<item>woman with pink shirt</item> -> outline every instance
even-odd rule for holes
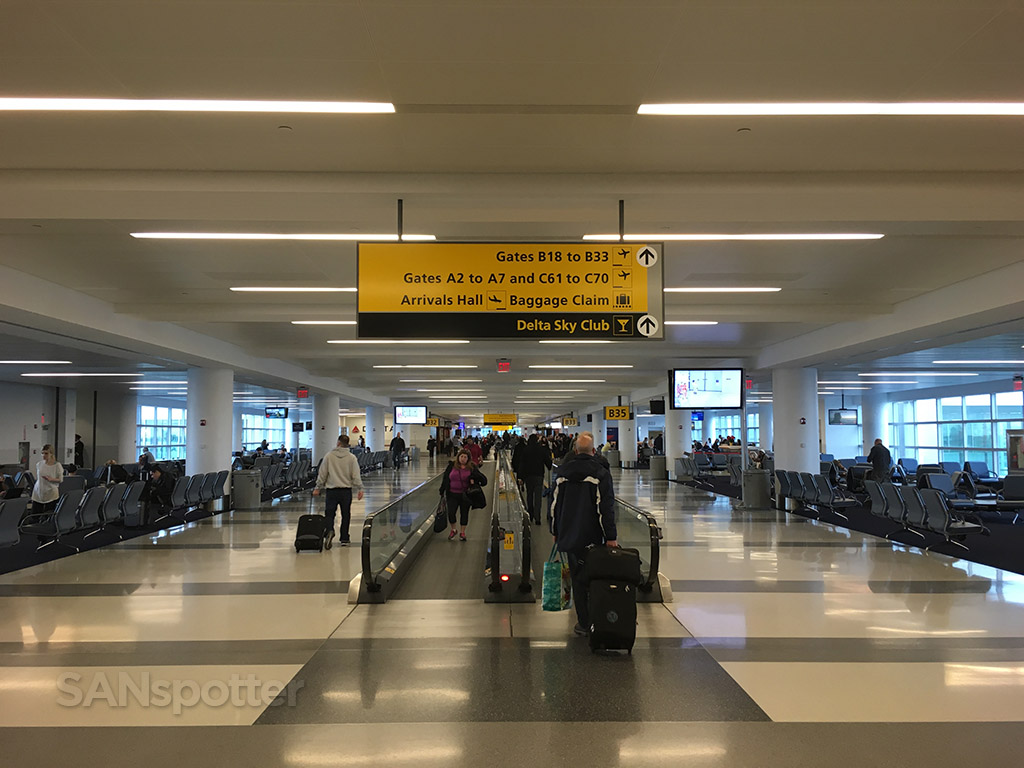
[[[461,449],[444,471],[440,493],[445,496],[449,522],[452,527],[448,539],[453,540],[456,535],[456,512],[459,511],[459,536],[461,541],[466,541],[465,529],[468,522],[470,504],[465,492],[473,485],[485,486],[487,482],[486,478],[474,465],[469,450]]]

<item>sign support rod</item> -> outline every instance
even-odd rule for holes
[[[619,240],[624,242],[625,225],[624,200],[620,199],[619,202]]]
[[[403,199],[397,199],[397,233],[399,241],[401,241],[403,236]]]

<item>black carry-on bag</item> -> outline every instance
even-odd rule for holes
[[[584,571],[589,584],[590,644],[592,651],[605,650],[624,650],[631,654],[636,637],[637,617],[636,602],[638,586],[641,580],[640,556],[637,549],[611,548],[601,546],[588,549],[585,556]]]
[[[295,545],[296,552],[316,550],[322,552],[325,546],[327,527],[326,516],[313,514],[299,516]]]

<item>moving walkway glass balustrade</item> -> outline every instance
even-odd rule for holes
[[[394,561],[419,528],[437,512],[440,499],[439,493],[443,476],[439,474],[384,507],[366,517],[363,524],[362,541],[362,567],[364,584],[372,591],[385,571],[394,572]]]
[[[532,588],[531,571],[532,529],[511,465],[511,453],[503,450],[497,452],[496,488],[494,493],[491,528],[491,538],[488,555],[489,582],[491,591],[498,591],[509,585],[518,587],[521,592],[528,592]]]
[[[652,516],[642,510],[617,499],[615,503],[616,526],[619,545],[624,548],[634,548],[640,551],[641,563],[641,570],[644,581],[640,589],[649,592],[658,581],[660,529]]]

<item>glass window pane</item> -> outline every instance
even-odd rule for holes
[[[905,446],[917,446],[916,432],[914,424],[908,424],[903,426],[903,440],[902,444]]]
[[[906,401],[899,404],[899,421],[903,423],[910,423],[914,421],[914,403],[911,401]]]
[[[959,421],[963,419],[962,397],[948,397],[940,399],[940,420],[945,421]]]
[[[964,425],[966,438],[965,446],[975,448],[992,448],[992,422],[969,422]]]
[[[933,421],[937,420],[936,400],[932,399],[920,400],[915,402],[914,407],[917,421]]]
[[[965,418],[970,420],[979,419],[991,419],[991,395],[985,395],[972,395],[965,397]]]
[[[163,424],[167,424],[169,420],[169,409],[165,407],[156,407],[156,419],[158,423]]]
[[[984,462],[991,470],[994,466],[993,461],[993,453],[990,451],[967,450],[966,453],[966,461],[971,462]]]
[[[938,456],[938,450],[933,448],[929,448],[925,449],[918,449],[917,454],[917,460],[921,463],[936,463],[939,461]]]
[[[155,409],[151,406],[142,406],[140,410],[140,423],[147,424],[152,424],[155,420]]]
[[[961,422],[940,424],[941,447],[962,447],[965,445],[964,440],[964,430]]]
[[[989,465],[995,472],[1001,476],[1005,476],[1008,472],[1008,459],[1007,452],[1004,450],[995,452],[995,466]]]
[[[995,394],[995,402],[996,418],[1004,419],[1009,418],[1018,418],[1022,416],[1022,408],[1024,408],[1024,392],[1005,392]]]
[[[917,436],[916,445],[921,446],[938,446],[938,433],[936,424],[917,424],[916,429]],[[932,402],[934,406],[934,401],[930,401]]]

